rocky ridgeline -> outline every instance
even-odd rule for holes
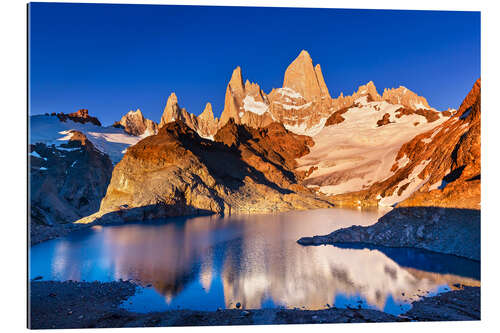
[[[99,120],[95,117],[89,116],[88,111],[87,109],[81,109],[76,112],[67,114],[61,113],[55,114],[57,113],[53,113],[50,115],[55,116],[57,116],[60,120],[64,122],[68,120],[84,124],[87,123],[91,123],[97,126],[101,126],[101,124]]]
[[[450,118],[438,126],[415,137],[401,146],[391,170],[394,174],[386,179],[372,185],[368,189],[356,192],[337,195],[333,197],[335,204],[344,206],[375,205],[422,206],[432,206],[458,208],[480,209],[480,176],[481,172],[480,161],[480,111],[481,107],[480,80],[478,80],[461,105],[458,111]]]
[[[201,115],[196,116],[179,106],[177,97],[174,92],[169,97],[159,124],[159,128],[178,119],[182,121],[204,138],[213,138],[218,130],[224,126],[230,119],[234,119],[236,124],[242,124],[255,128],[263,128],[274,122],[278,122],[294,133],[312,136],[318,133],[328,121],[332,125],[331,117],[338,117],[339,110],[345,109],[355,106],[359,99],[366,96],[368,102],[375,101],[385,101],[391,104],[397,104],[406,109],[405,115],[414,114],[425,114],[435,118],[438,111],[431,108],[426,99],[404,87],[385,89],[382,96],[378,94],[373,81],[361,86],[351,95],[344,96],[342,92],[338,98],[332,98],[323,76],[322,70],[319,64],[314,65],[311,57],[307,51],[303,50],[298,56],[287,68],[285,72],[282,87],[273,89],[267,94],[260,88],[259,84],[244,80],[241,67],[236,67],[233,72],[227,85],[223,110],[219,120],[213,116],[211,104],[209,102]]]

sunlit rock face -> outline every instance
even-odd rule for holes
[[[230,80],[227,86],[226,91],[224,106],[219,123],[219,127],[223,127],[231,118],[238,124],[244,124],[255,128],[268,126],[274,120],[272,115],[269,111],[269,101],[266,94],[262,91],[257,83],[252,83],[247,80],[244,84],[241,68],[238,66],[233,72]]]
[[[224,109],[221,116],[219,127],[223,126],[231,117],[238,123],[244,124],[256,128],[267,126],[272,122],[280,122],[289,130],[297,134],[312,135],[321,129],[331,111],[332,101],[319,64],[314,67],[311,57],[306,51],[302,51],[296,59],[286,69],[282,88],[274,89],[267,95],[261,90],[258,84],[247,81],[244,84],[241,68],[237,67],[234,71],[227,87]]]
[[[119,125],[121,125],[127,133],[137,136],[146,136],[156,134],[158,130],[158,125],[151,120],[144,117],[140,109],[138,109],[135,111],[131,110],[120,119]]]

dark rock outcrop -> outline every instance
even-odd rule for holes
[[[468,209],[458,209],[431,207],[406,207],[397,208],[380,218],[378,222],[369,227],[355,226],[341,229],[324,236],[305,237],[298,240],[298,244],[311,245],[345,243],[359,243],[391,247],[404,247],[419,248],[446,254],[451,254],[475,260],[480,260],[480,211]]]
[[[63,231],[64,225],[68,225],[82,217],[98,211],[100,202],[104,195],[110,180],[113,168],[112,163],[108,156],[97,150],[91,142],[80,131],[70,131],[71,137],[68,142],[57,146],[48,146],[42,143],[30,144],[30,226],[31,244],[59,234]]]
[[[81,109],[76,112],[68,114],[61,113],[55,114],[61,121],[73,120],[72,121],[84,124],[87,123],[91,123],[97,126],[101,126],[101,124],[99,120],[95,117],[89,116],[88,111],[87,109]]]

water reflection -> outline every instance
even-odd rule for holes
[[[132,298],[125,306],[133,311],[159,311],[171,308],[185,308],[211,310],[221,307],[231,308],[239,301],[244,308],[274,307],[278,306],[314,309],[324,308],[328,305],[374,308],[397,314],[407,309],[410,302],[421,296],[439,292],[456,284],[479,285],[479,264],[468,260],[421,251],[402,249],[341,248],[332,246],[302,247],[295,242],[299,237],[316,234],[324,234],[336,229],[354,224],[367,225],[374,223],[385,212],[369,210],[329,209],[271,215],[234,216],[226,218],[204,217],[171,220],[167,223],[154,223],[104,227],[72,234],[65,238],[44,243],[31,247],[31,276],[42,275],[47,279],[98,280],[105,281],[127,279],[139,280],[145,287],[142,292]]]

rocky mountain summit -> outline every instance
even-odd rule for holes
[[[338,98],[332,98],[324,78],[320,64],[314,65],[311,57],[307,51],[303,50],[299,54],[285,70],[282,88],[274,88],[267,95],[258,84],[244,79],[241,67],[236,67],[233,71],[227,86],[223,110],[219,119],[214,118],[210,103],[210,111],[201,118],[179,106],[177,97],[173,92],[169,97],[159,125],[160,127],[170,122],[180,120],[204,138],[213,138],[218,129],[222,128],[230,119],[234,119],[236,124],[243,124],[255,128],[263,128],[274,122],[278,122],[282,124],[289,130],[297,134],[312,136],[317,135],[323,128],[328,121],[331,126],[333,119],[341,120],[340,114],[363,103],[377,102],[392,105],[397,105],[402,109],[402,115],[418,114],[424,117],[429,121],[434,121],[440,118],[438,111],[430,107],[426,99],[404,87],[393,89],[385,89],[383,95],[379,95],[373,82],[362,85],[351,95],[344,96],[342,92]]]
[[[30,226],[31,242],[36,243],[42,238],[49,237],[52,233],[57,234],[65,225],[78,219],[98,211],[101,200],[104,196],[111,177],[113,166],[108,156],[97,150],[82,132],[76,131],[69,131],[67,141],[58,146],[41,143],[30,144],[30,164],[30,208],[31,222]]]
[[[129,134],[136,136],[146,136],[156,134],[158,130],[158,125],[153,121],[144,117],[140,109],[138,109],[135,111],[131,110],[121,118],[121,120],[114,125],[115,127],[120,126]]]
[[[57,113],[53,113],[52,116],[57,116],[62,122],[66,122],[68,120],[84,124],[89,123],[93,124],[97,126],[101,126],[101,124],[99,120],[95,117],[89,116],[88,111],[87,109],[81,109],[76,112],[67,114],[61,113],[55,114]]]
[[[330,203],[299,184],[298,180],[303,175],[294,173],[295,159],[307,153],[312,142],[310,138],[294,134],[286,130],[281,124],[275,123],[261,129],[256,129],[243,125],[237,124],[232,119],[215,134],[214,141],[202,138],[181,120],[171,122],[160,128],[157,135],[149,136],[128,149],[124,157],[115,167],[111,181],[98,213],[78,221],[83,224],[99,219],[103,223],[108,219],[139,220],[181,215],[204,214],[258,213],[296,209],[332,207]]]
[[[179,106],[178,99],[175,93],[171,93],[168,99],[158,127],[160,128],[172,122],[179,120],[195,131],[201,136],[205,138],[213,139],[213,137],[217,131],[218,122],[217,118],[214,117],[211,104],[207,103],[203,112],[198,116],[188,112],[186,109]]]

